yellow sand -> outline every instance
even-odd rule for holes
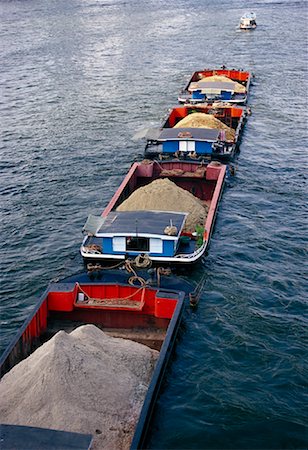
[[[138,189],[131,194],[129,198],[124,201],[116,210],[120,211],[156,210],[161,211],[183,212],[190,213],[186,218],[184,231],[194,231],[197,224],[198,224],[203,226],[207,213],[207,208],[202,205],[201,201],[189,192],[178,186],[170,180],[166,178],[167,179],[158,179],[147,185]],[[167,222],[166,226],[170,224]]]
[[[221,75],[212,75],[214,76],[205,77],[200,79],[199,81],[202,82],[231,82],[235,84],[234,92],[237,93],[245,93],[246,91],[245,87],[241,84],[225,76]]]
[[[235,130],[229,127],[216,118],[212,114],[198,113],[197,112],[188,115],[177,123],[173,128],[209,128],[223,130],[226,132],[226,140],[230,141],[234,139],[235,135]]]

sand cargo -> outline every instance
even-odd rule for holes
[[[173,158],[203,160],[201,159],[227,161],[233,158],[238,150],[243,130],[249,110],[245,108],[235,105],[229,105],[222,102],[217,102],[210,105],[206,104],[191,105],[189,104],[172,108],[163,123],[161,127],[155,130],[151,128],[145,135],[146,141],[145,154],[145,158]]]
[[[186,85],[179,95],[178,100],[181,103],[211,103],[214,101],[220,101],[228,103],[232,103],[245,104],[247,101],[251,80],[251,76],[250,72],[232,69],[230,70],[223,67],[219,69],[206,69],[194,72]]]
[[[83,229],[85,236],[80,249],[82,256],[86,263],[116,264],[131,261],[138,267],[148,267],[152,265],[190,265],[200,260],[208,248],[226,175],[226,166],[216,161],[206,164],[193,161],[156,161],[146,160],[132,165],[128,173],[100,217],[90,215]]]
[[[170,357],[181,318],[185,292],[144,285],[134,286],[127,283],[94,280],[84,274],[51,284],[40,298],[27,319],[5,351],[0,360],[2,379],[0,383],[1,401],[0,411],[1,441],[4,448],[85,449],[115,448],[124,450],[142,448],[146,433],[167,363]]]

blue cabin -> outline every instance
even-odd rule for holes
[[[162,153],[173,154],[177,152],[187,153],[195,153],[199,155],[211,155],[213,152],[213,143],[219,142],[220,130],[207,128],[163,128],[158,140],[158,141],[162,143]]]
[[[230,80],[230,82],[218,81],[200,81],[191,83],[189,87],[189,91],[191,91],[191,99],[195,102],[205,100],[221,100],[226,101],[231,100],[234,94],[235,90],[235,83]]]
[[[113,257],[117,255],[123,255],[131,257],[135,257],[141,253],[148,254],[149,256],[172,257],[174,256],[180,244],[180,236],[186,220],[187,213],[156,211],[145,211],[112,211],[105,217],[101,217],[89,216],[87,222],[84,227],[84,231],[88,233],[83,245],[89,245],[94,244],[99,246],[102,255]]]

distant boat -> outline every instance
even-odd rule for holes
[[[256,14],[253,12],[247,12],[241,17],[239,27],[242,30],[248,30],[255,29],[257,25],[256,20]]]

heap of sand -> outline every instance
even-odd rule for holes
[[[235,86],[234,91],[236,93],[245,93],[246,91],[245,86],[242,85],[242,84],[235,81],[225,76],[221,75],[212,75],[214,76],[205,77],[200,79],[199,82],[225,82],[234,83]]]
[[[84,433],[89,433],[94,436],[93,449],[108,449],[123,450],[129,448],[134,431],[158,354],[158,352],[133,341],[108,336],[92,324],[76,328],[70,335],[61,330],[53,338],[37,349],[34,353],[14,367],[0,382],[0,422],[10,424],[30,426]]]
[[[219,120],[210,114],[196,112],[188,115],[179,121],[173,128],[206,128],[224,130],[226,135],[226,141],[232,141],[235,136],[235,130],[229,127]]]
[[[127,211],[150,210],[162,211],[183,212],[189,213],[186,219],[184,231],[195,231],[196,225],[203,225],[207,214],[207,207],[203,206],[200,200],[189,192],[178,186],[170,180],[166,178],[167,179],[158,179],[145,186],[138,189],[131,194],[129,198],[124,201],[117,209],[119,211]]]

